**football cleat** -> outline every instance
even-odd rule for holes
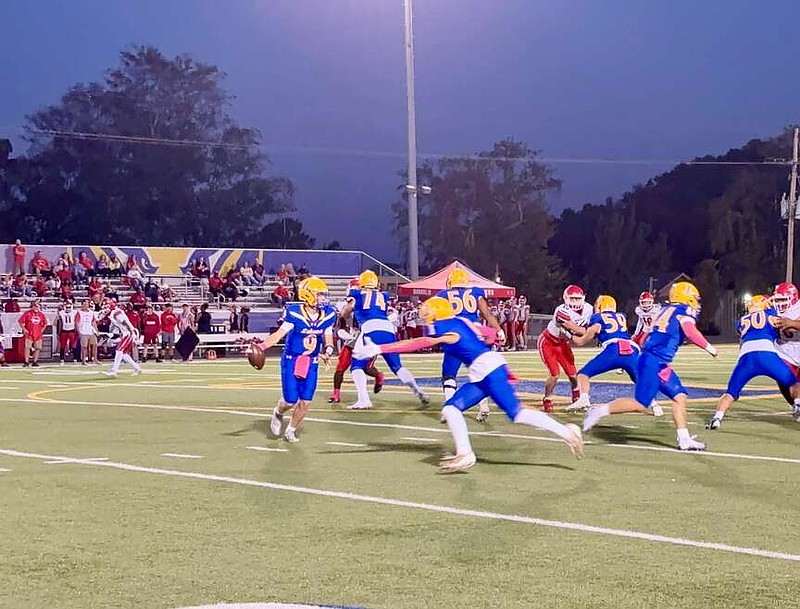
[[[664,414],[663,408],[656,402],[654,401],[651,405],[651,407],[652,413],[654,417],[662,417]]]
[[[573,455],[579,460],[583,459],[584,453],[584,442],[580,428],[574,424],[568,424],[566,425],[572,434],[572,438],[566,441]]]
[[[282,428],[283,418],[283,414],[279,413],[277,406],[273,411],[270,422],[270,430],[275,437],[280,437]]]
[[[544,398],[542,404],[542,410],[547,413],[550,413],[554,411],[554,407],[553,404],[552,399],[548,398]]]
[[[587,395],[581,395],[576,401],[569,405],[566,409],[568,413],[572,413],[584,411],[588,410],[591,406],[589,398]]]
[[[427,406],[430,404],[430,400],[426,395],[425,393],[418,389],[417,388],[414,392],[414,393],[417,398],[423,406]]]
[[[346,408],[349,410],[367,410],[372,408],[372,404],[370,403],[365,403],[355,402],[357,403],[351,405]]]
[[[134,369],[131,375],[132,376],[137,376],[142,374],[143,372],[144,371],[140,368],[136,369]]]
[[[328,398],[327,402],[330,403],[340,403],[341,401],[339,397],[334,395],[332,395]]]
[[[380,393],[383,388],[385,380],[385,376],[383,373],[379,373],[375,380],[373,390],[374,394]]]
[[[714,416],[706,423],[705,428],[711,430],[716,430],[720,428],[722,423],[722,419],[718,418],[719,417]]]
[[[487,421],[490,413],[490,409],[488,403],[484,401],[482,401],[479,408],[479,412],[476,417],[476,421],[479,423],[483,423]]]
[[[795,405],[794,408],[793,413],[793,417],[794,421],[799,422],[800,422],[800,405]]]
[[[596,406],[589,408],[584,419],[582,428],[583,432],[587,432],[597,425],[603,417],[600,408]]]
[[[706,451],[706,444],[695,439],[695,437],[691,437],[689,440],[682,442],[678,438],[678,446],[679,450],[684,451]]]
[[[297,437],[294,431],[290,431],[288,428],[284,434],[283,439],[287,442],[292,443],[296,443],[300,441]]]
[[[473,452],[462,455],[446,455],[440,462],[440,471],[443,473],[455,473],[472,467],[476,462],[476,456]]]

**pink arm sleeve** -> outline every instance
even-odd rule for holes
[[[388,353],[408,353],[417,351],[435,346],[437,343],[433,338],[427,337],[421,337],[398,343],[394,343],[383,346],[381,346],[381,352],[385,354]]]
[[[688,319],[682,319],[680,322],[687,339],[695,345],[702,349],[706,349],[709,345],[708,341],[701,333],[693,322]]]

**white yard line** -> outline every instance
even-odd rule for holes
[[[288,452],[288,449],[282,448],[278,448],[259,446],[247,446],[246,449],[255,451],[268,452]]]
[[[624,529],[617,529],[579,523],[551,520],[525,516],[468,509],[418,502],[276,483],[242,478],[139,466],[131,464],[108,461],[101,462],[23,452],[10,449],[0,449],[0,453],[8,456],[46,460],[68,460],[91,466],[158,475],[187,478],[262,488],[273,490],[412,509],[459,516],[510,522],[604,535],[674,545],[773,559],[800,562],[800,555],[776,551],[736,546],[720,543],[701,541]]]
[[[432,438],[416,437],[402,437],[399,439],[403,440],[420,442],[427,443],[436,443],[441,442],[441,439]]]
[[[0,473],[3,473],[12,471],[11,469],[5,468],[0,468]]]
[[[204,457],[200,455],[185,454],[179,453],[163,453],[159,456],[186,459],[201,459]]]
[[[333,441],[327,441],[326,443],[327,445],[347,447],[359,448],[368,446],[365,444],[353,443]]]
[[[98,462],[103,461],[107,461],[110,459],[106,457],[100,457],[96,458],[74,459],[71,458],[57,459],[46,461],[45,460],[45,464],[56,464],[79,463]]]
[[[44,405],[52,404],[90,406],[104,406],[218,414],[241,416],[255,418],[267,418],[266,413],[240,410],[156,404],[113,402],[94,402],[73,400],[0,398],[0,402],[33,403]],[[800,465],[800,459],[747,454],[728,453],[707,451],[703,452],[681,451],[672,448],[612,443],[596,443],[589,441],[588,445],[599,447],[618,448],[668,453],[672,455],[680,455],[689,458],[711,457],[773,462]],[[414,431],[418,431],[441,434],[449,434],[449,429],[398,424],[345,420],[336,420],[312,417],[305,417],[306,422]],[[490,432],[470,432],[470,436],[488,436],[501,438],[562,443],[560,438],[506,433],[494,431]]]

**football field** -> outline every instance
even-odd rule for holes
[[[513,425],[495,408],[485,425],[468,418],[479,463],[462,474],[442,475],[436,469],[441,454],[453,448],[447,428],[438,422],[440,356],[421,355],[404,358],[415,375],[428,381],[433,404],[424,410],[403,386],[391,385],[375,398],[372,411],[348,412],[344,406],[355,399],[351,384],[345,384],[343,405],[327,405],[331,372],[323,373],[317,397],[295,445],[269,437],[268,417],[280,392],[276,358],[259,373],[242,360],[177,364],[146,364],[144,376],[106,379],[96,369],[70,365],[0,370],[0,531],[0,608],[174,608],[223,603],[296,603],[377,609],[445,607],[480,608],[797,607],[800,597],[800,428],[768,379],[755,379],[750,396],[735,405],[719,432],[703,429],[736,359],[736,348],[728,345],[716,361],[697,349],[683,348],[675,366],[685,384],[698,389],[690,409],[690,429],[709,444],[707,454],[684,454],[673,450],[675,435],[666,399],[664,417],[629,415],[606,418],[588,437],[585,460],[575,461],[564,442],[531,428]],[[508,355],[528,404],[538,404],[536,390],[545,373],[535,351]],[[629,393],[625,376],[605,375],[592,390]],[[579,423],[583,417],[563,413],[564,399],[558,419]],[[578,351],[581,362],[596,351]]]

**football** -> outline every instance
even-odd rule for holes
[[[265,363],[265,352],[259,345],[255,344],[250,344],[247,350],[247,355],[249,363],[256,369],[260,370],[264,367]]]

